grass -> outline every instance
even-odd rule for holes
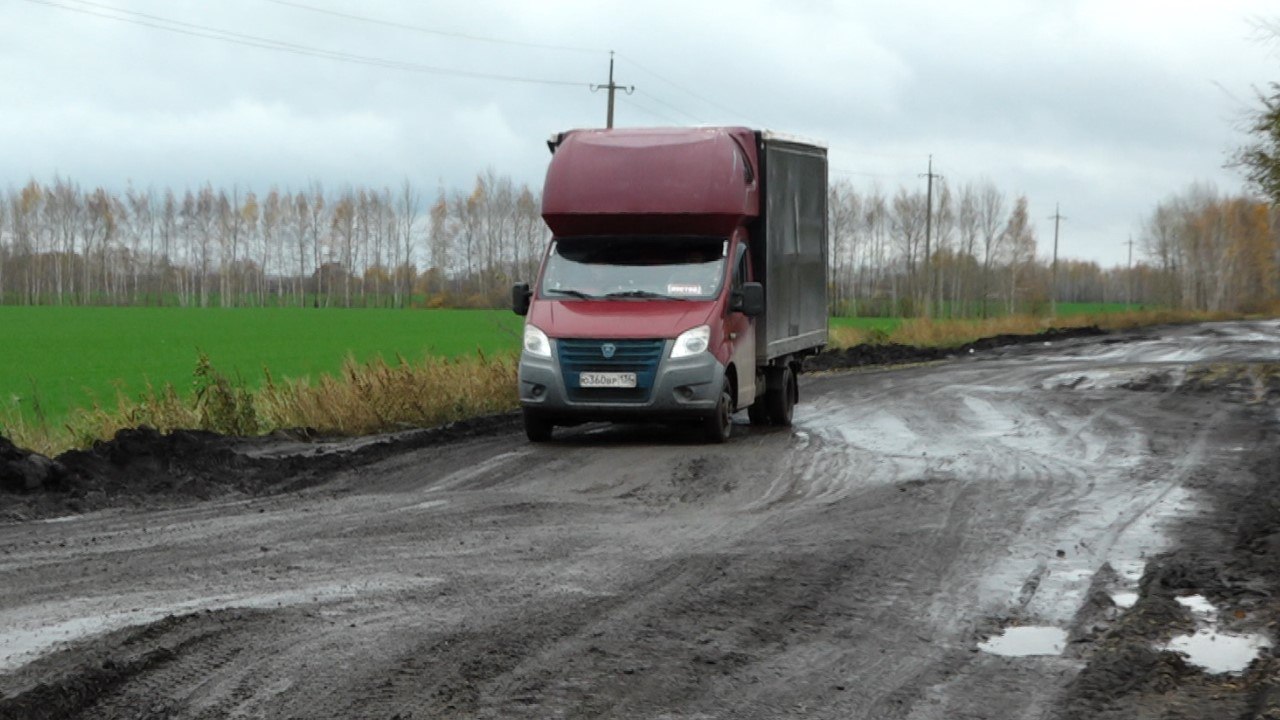
[[[216,309],[0,306],[0,323],[5,336],[0,363],[0,417],[17,412],[26,422],[61,424],[73,408],[90,407],[94,403],[114,405],[118,391],[133,397],[171,384],[181,396],[189,396],[193,386],[192,370],[200,353],[229,378],[242,378],[250,388],[262,387],[265,367],[278,379],[300,379],[341,372],[348,357],[360,362],[380,357],[395,365],[397,356],[415,361],[429,356],[447,358],[474,355],[478,349],[491,357],[517,351],[522,318],[504,310],[353,310],[293,308]]]
[[[893,343],[922,347],[951,347],[963,345],[982,338],[1006,334],[1036,334],[1052,328],[1069,328],[1095,325],[1103,329],[1118,330],[1159,324],[1229,319],[1227,314],[1163,310],[1124,311],[1120,310],[1105,310],[1093,313],[1082,311],[1068,314],[1060,313],[1057,319],[1018,315],[981,319],[939,320],[917,319],[902,320],[889,329],[872,325],[865,326],[837,324],[834,318],[831,327],[831,346],[839,348],[868,343],[874,344]]]
[[[349,358],[338,373],[320,375],[317,379],[276,381],[268,372],[257,390],[221,374],[202,354],[192,374],[194,392],[184,397],[171,384],[158,389],[151,385],[135,397],[120,393],[112,404],[73,410],[61,425],[11,419],[4,431],[16,444],[49,455],[111,437],[122,429],[148,425],[164,433],[178,429],[198,429],[245,437],[282,428],[306,427],[327,435],[357,435],[408,427],[433,426],[456,420],[513,409],[517,406],[515,358],[507,355],[492,358],[481,354],[451,359],[428,356],[414,363],[403,359],[391,364],[379,357],[361,363]]]
[[[0,433],[21,445],[50,455],[112,436],[121,428],[147,425],[163,431],[189,427],[245,436],[285,427],[309,427],[326,434],[363,434],[410,426],[426,426],[517,407],[515,356],[522,319],[505,310],[319,310],[288,308],[228,309],[0,307],[8,342],[0,353]],[[979,320],[928,320],[892,318],[831,318],[832,346],[893,342],[919,346],[953,346],[1000,334],[1033,334],[1054,327],[1097,325],[1109,329],[1224,318],[1218,315],[1161,311],[1125,312],[1120,306],[1061,307],[1058,320],[1023,315]]]

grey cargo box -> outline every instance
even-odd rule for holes
[[[766,298],[766,313],[757,324],[757,361],[763,363],[783,355],[814,353],[826,344],[828,335],[827,269],[827,154],[824,146],[765,131],[757,134],[762,180],[761,214],[752,230],[752,256],[757,278],[763,278]]]

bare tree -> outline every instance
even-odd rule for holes
[[[977,191],[976,221],[982,244],[981,291],[980,295],[981,317],[987,317],[991,284],[992,264],[1002,252],[1002,248],[1007,236],[1000,231],[1004,213],[1004,196],[991,181],[983,181]]]
[[[401,184],[399,196],[396,270],[395,304],[400,308],[408,304],[407,298],[411,296],[414,278],[414,263],[415,227],[417,223],[420,206],[420,198],[407,177]]]

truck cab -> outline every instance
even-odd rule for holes
[[[720,443],[730,438],[732,413],[749,407],[752,422],[789,424],[798,393],[795,376],[804,355],[818,350],[826,340],[825,265],[818,277],[822,328],[789,349],[769,342],[768,297],[762,265],[772,262],[781,273],[789,263],[782,254],[770,259],[766,224],[761,222],[761,199],[769,190],[760,169],[762,134],[743,128],[573,130],[552,139],[553,158],[543,191],[543,216],[553,233],[535,283],[515,285],[512,309],[527,317],[519,368],[519,394],[527,436],[535,442],[549,439],[555,427],[592,420],[681,422],[696,425],[707,440]],[[821,254],[825,262],[825,156],[823,152],[821,192]],[[801,225],[791,216],[792,240]],[[791,318],[781,301],[774,312]]]

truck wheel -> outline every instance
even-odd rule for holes
[[[527,410],[523,410],[523,422],[526,435],[529,441],[537,443],[549,441],[553,435],[554,423],[546,420],[534,412]]]
[[[724,443],[729,439],[732,429],[731,417],[733,410],[733,403],[730,384],[727,379],[723,384],[718,403],[713,413],[704,420],[703,430],[707,440],[713,443]]]
[[[778,426],[790,426],[792,422],[793,409],[797,395],[797,387],[794,373],[789,365],[778,368],[771,368],[768,374],[768,381],[766,393],[766,403],[771,423]]]
[[[752,425],[760,426],[769,424],[770,420],[767,397],[767,393],[762,393],[757,396],[755,400],[748,408],[748,416]]]

